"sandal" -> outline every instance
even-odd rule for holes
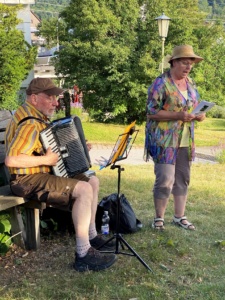
[[[164,219],[162,218],[154,218],[152,225],[152,228],[157,230],[161,230],[161,231],[165,229],[164,224]],[[160,225],[155,224],[158,222],[162,222],[162,224]]]
[[[195,228],[193,224],[187,221],[187,217],[185,216],[178,218],[174,216],[173,219],[172,223],[177,226],[179,226],[187,230],[195,230]],[[185,225],[183,222],[185,219],[187,222]]]

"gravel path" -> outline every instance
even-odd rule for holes
[[[196,158],[194,163],[216,163],[215,155],[216,157],[216,155],[221,149],[217,147],[200,147],[196,149]],[[113,146],[111,145],[93,144],[90,153],[91,160],[93,165],[98,164],[97,160],[101,160],[102,158],[109,159],[110,156],[112,152]],[[139,147],[133,146],[127,158],[123,160],[121,160],[121,164],[125,165],[126,164],[137,165],[146,164],[146,163],[143,159],[143,155],[144,151],[142,147]],[[151,161],[147,163],[152,163],[152,161]]]

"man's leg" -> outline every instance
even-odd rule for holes
[[[90,240],[94,239],[97,235],[95,219],[96,215],[97,208],[98,202],[99,185],[99,181],[97,177],[96,176],[92,176],[89,181],[88,183],[91,185],[93,193],[93,199],[91,207],[91,216],[89,230],[89,238]]]
[[[76,185],[71,196],[76,199],[73,205],[72,210],[72,217],[75,229],[76,236],[76,240],[77,252],[81,257],[86,255],[90,247],[89,238],[89,228],[91,219],[93,199],[93,192],[92,187],[88,183],[83,181],[79,181]]]
[[[87,182],[91,180],[82,174],[75,178],[69,178],[59,177],[45,173],[43,174],[39,174],[22,176],[11,183],[11,187],[16,195],[28,198],[34,198],[41,202],[45,202],[50,205],[59,209],[67,210],[72,208],[72,217],[75,229],[77,251],[74,268],[79,271],[92,270],[96,271],[107,268],[115,262],[116,258],[115,254],[104,254],[94,249],[90,243],[89,231],[91,220],[93,221],[97,203],[96,196],[98,188],[98,180],[95,180],[96,187],[93,192],[93,186]],[[70,201],[74,200],[73,205]]]
[[[89,241],[89,232],[91,221],[93,221],[92,213],[96,211],[96,204],[94,204],[94,192],[91,184],[83,181],[79,181],[76,185],[73,191],[72,196],[76,199],[73,205],[72,210],[72,216],[75,228],[76,236],[77,251],[76,256],[74,267],[77,271],[81,271],[92,270],[97,271],[108,268],[114,263],[116,259],[115,255],[111,253],[107,254],[101,253],[92,247]],[[94,182],[97,184],[97,181]]]

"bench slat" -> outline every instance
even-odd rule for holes
[[[4,186],[0,187],[0,211],[3,210],[19,205],[24,204],[24,206],[30,208],[45,209],[46,207],[46,203],[42,203],[38,201],[32,200],[27,200],[22,197],[17,196],[12,194],[11,190],[9,185]]]
[[[0,197],[0,207],[0,211],[5,210],[12,207],[23,204],[24,203],[25,203],[24,199],[23,198],[13,199],[13,197],[7,197],[7,199],[1,199],[3,197]]]

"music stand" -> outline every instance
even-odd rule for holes
[[[116,231],[113,236],[110,238],[103,244],[97,249],[99,249],[111,241],[111,240],[116,239],[116,245],[115,254],[121,254],[131,256],[135,256],[148,270],[153,271],[146,263],[128,243],[123,237],[120,231],[120,193],[121,173],[125,169],[120,165],[116,165],[116,162],[123,160],[127,158],[130,151],[135,140],[139,130],[135,130],[135,121],[126,128],[123,134],[119,135],[109,159],[105,160],[104,164],[100,166],[100,170],[101,169],[110,165],[112,170],[117,169],[118,173],[117,197],[117,206],[116,227]],[[119,251],[119,242],[123,250],[125,245],[131,253]],[[136,133],[134,138],[132,141],[132,134]],[[111,251],[103,251],[106,252],[113,252]]]

